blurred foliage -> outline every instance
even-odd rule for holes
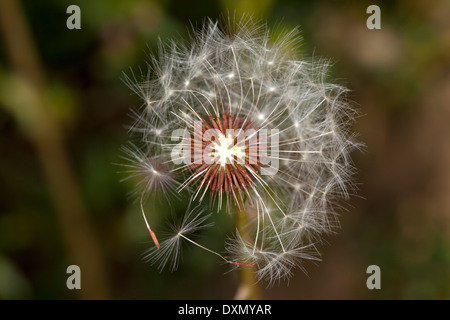
[[[142,255],[151,245],[136,202],[129,195],[134,187],[132,181],[119,182],[124,177],[118,164],[123,162],[119,148],[128,140],[126,126],[130,124],[129,109],[141,104],[122,81],[123,74],[144,66],[150,52],[156,52],[158,38],[185,39],[191,27],[198,28],[205,17],[221,18],[245,12],[267,20],[271,26],[301,27],[305,43],[302,49],[305,56],[324,56],[334,63],[332,77],[352,88],[351,98],[360,108],[362,115],[355,127],[368,147],[366,153],[355,153],[354,158],[359,170],[360,194],[352,198],[352,207],[342,215],[342,229],[328,240],[330,244],[323,247],[323,261],[316,265],[306,265],[310,277],[299,272],[288,285],[284,283],[264,291],[264,297],[278,299],[336,298],[341,299],[450,299],[450,103],[450,3],[446,1],[379,1],[382,14],[382,30],[367,30],[366,25],[368,1],[299,1],[289,0],[239,1],[229,0],[211,1],[163,0],[97,1],[21,0],[50,85],[44,95],[52,113],[62,126],[69,155],[104,256],[113,297],[126,299],[157,298],[232,298],[237,287],[237,273],[228,271],[215,257],[195,248],[186,248],[182,264],[177,272],[159,271],[142,260]],[[78,298],[77,293],[66,289],[66,267],[72,263],[66,249],[35,149],[24,133],[30,113],[18,118],[16,104],[26,104],[28,91],[17,80],[2,43],[0,54],[0,182],[0,298],[11,299]],[[157,200],[148,204],[157,228],[183,207],[174,201],[171,210]],[[372,264],[380,265],[382,275],[382,289],[371,291],[366,288],[366,267]],[[79,4],[82,14],[82,30],[68,30],[66,9],[69,4]],[[212,247],[220,247],[225,233],[220,227],[202,236],[210,239]],[[229,219],[223,214],[223,226]]]

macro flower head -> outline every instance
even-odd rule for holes
[[[139,140],[124,148],[130,173],[139,178],[138,191],[143,217],[154,243],[145,258],[160,268],[168,267],[173,270],[179,265],[182,242],[199,247],[235,268],[253,268],[258,280],[266,280],[271,284],[281,279],[291,277],[295,268],[303,269],[302,261],[319,259],[317,244],[338,226],[337,211],[354,187],[350,180],[355,171],[349,153],[359,145],[350,130],[357,113],[346,98],[347,88],[327,81],[329,64],[326,60],[300,58],[299,51],[301,39],[298,29],[285,32],[274,38],[267,26],[244,18],[235,24],[227,23],[224,28],[217,21],[207,20],[202,29],[194,34],[188,43],[170,42],[166,45],[161,43],[157,57],[152,57],[145,70],[139,75],[133,73],[125,77],[126,84],[142,99],[142,106],[134,112],[135,123],[130,130]],[[180,223],[172,228],[173,234],[160,240],[157,230],[150,228],[151,214],[145,212],[143,204],[149,194],[168,196],[172,194],[189,204]],[[227,214],[236,224],[236,231],[224,240],[223,251],[213,250],[193,236],[199,230],[212,226],[216,215]]]

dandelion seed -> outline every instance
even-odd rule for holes
[[[205,222],[209,216],[204,214],[204,212],[199,208],[197,207],[191,210],[189,207],[182,221],[177,225],[172,225],[171,228],[173,232],[173,235],[162,241],[159,247],[149,249],[144,254],[144,259],[158,265],[158,269],[162,270],[168,264],[171,271],[176,270],[180,261],[182,252],[182,241],[188,239],[189,236],[194,234],[200,230],[211,226],[213,224],[205,224]]]

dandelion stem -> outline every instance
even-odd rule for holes
[[[257,300],[261,299],[261,292],[254,273],[254,268],[248,268],[244,267],[240,269],[240,285],[235,295],[235,299],[240,300]],[[236,226],[240,235],[244,241],[252,241],[251,236],[248,229],[248,214],[245,209],[244,202],[241,197],[237,197],[239,200],[234,206],[236,217]]]

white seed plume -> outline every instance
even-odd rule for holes
[[[168,266],[173,270],[178,266],[182,241],[198,246],[236,267],[253,267],[259,280],[266,280],[271,284],[283,278],[289,278],[296,267],[303,270],[302,261],[317,260],[319,256],[316,247],[325,234],[332,232],[338,225],[336,210],[342,198],[347,199],[353,188],[351,178],[355,171],[349,153],[359,145],[349,129],[357,114],[345,97],[346,88],[327,81],[328,62],[320,59],[303,59],[298,56],[300,38],[297,28],[272,39],[268,27],[246,19],[224,30],[214,21],[208,20],[202,30],[193,36],[189,44],[171,42],[168,46],[160,45],[158,58],[152,58],[139,80],[133,73],[124,78],[131,89],[142,98],[142,106],[134,115],[136,120],[131,131],[140,137],[140,147],[125,148],[132,173],[142,177],[141,194],[176,192],[181,198],[187,193],[188,203],[194,202],[207,208],[194,213],[187,212],[180,227],[174,230],[174,235],[162,241],[160,247],[150,249],[146,257],[160,268]],[[223,205],[232,216],[237,207],[248,213],[248,232],[245,236],[237,232],[229,237],[224,246],[224,253],[217,253],[187,236],[206,226],[204,212],[214,212],[210,218],[222,213]],[[176,152],[180,158],[174,160],[174,148],[190,149],[193,140],[173,141],[172,130],[183,129],[193,139],[198,123],[222,130],[219,138],[210,144],[212,163],[195,165],[182,163],[182,152]],[[225,134],[225,127],[243,131],[253,128],[255,137],[263,132],[268,132],[267,139],[246,137],[243,145],[234,144],[234,137]],[[251,155],[251,145],[256,146],[256,155],[260,161],[252,165],[244,161]],[[156,173],[155,158],[159,167],[164,169],[160,176]],[[154,235],[143,212],[148,228],[156,244]],[[274,153],[273,142],[278,142],[278,151]]]

